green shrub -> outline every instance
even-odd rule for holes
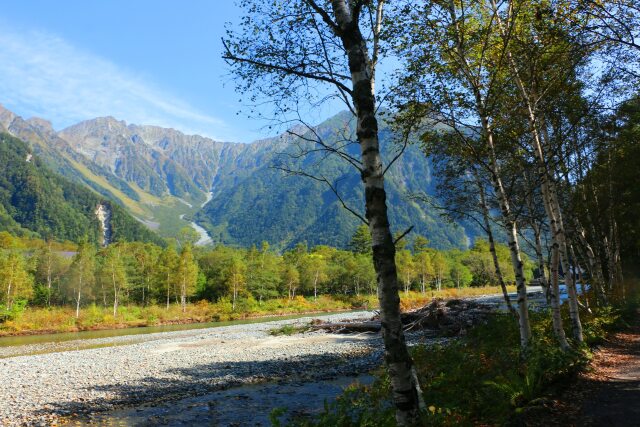
[[[269,330],[269,334],[275,336],[287,335],[288,336],[296,334],[305,332],[309,330],[309,326],[299,326],[287,324],[280,327]]]
[[[520,351],[517,321],[507,314],[494,315],[485,324],[474,327],[465,337],[451,341],[445,345],[415,346],[411,351],[428,409],[423,415],[422,425],[503,425],[515,413],[551,388],[569,378],[587,365],[591,355],[587,345],[565,352],[560,350],[553,335],[550,314],[546,312],[531,312],[533,338],[525,355]],[[294,424],[321,426],[362,426],[395,425],[394,410],[391,403],[391,389],[387,373],[382,368],[377,374],[377,380],[370,386],[353,386],[325,409],[316,419],[298,420]],[[623,325],[624,313],[619,309],[604,309],[582,314],[585,335],[588,345],[604,339],[608,332]],[[568,314],[564,312],[565,326],[569,324]],[[633,314],[634,310],[626,309],[626,313]]]
[[[19,319],[25,311],[27,304],[27,299],[17,299],[10,308],[4,305],[0,305],[0,321],[5,321],[9,320],[11,321]]]
[[[93,303],[81,311],[81,315],[75,322],[78,328],[83,329],[89,329],[101,324],[104,322],[105,313],[105,309],[97,306],[95,303]]]

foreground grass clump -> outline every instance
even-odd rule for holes
[[[423,415],[422,424],[447,426],[460,425],[501,425],[527,405],[534,405],[536,399],[586,366],[591,357],[589,346],[603,339],[609,331],[620,327],[623,323],[624,310],[605,308],[582,314],[587,343],[584,347],[564,353],[559,350],[552,335],[551,321],[547,313],[532,313],[534,339],[525,357],[520,353],[517,323],[507,315],[496,315],[485,324],[472,329],[467,336],[444,345],[413,347],[412,354],[420,381],[427,410]],[[376,381],[370,386],[355,385],[349,388],[316,419],[298,421],[299,425],[330,426],[395,426],[395,412],[390,400],[391,391],[389,380],[382,368],[376,375]]]
[[[125,305],[120,306],[115,317],[112,307],[94,304],[81,309],[79,318],[75,318],[75,309],[71,306],[46,308],[15,305],[12,311],[5,314],[0,322],[0,335],[11,335],[50,332],[66,332],[161,325],[233,320],[272,316],[292,315],[306,313],[340,311],[358,309],[377,309],[377,297],[373,295],[333,296],[323,295],[318,298],[299,296],[292,299],[284,298],[272,299],[260,302],[250,296],[238,299],[235,310],[227,297],[213,303],[205,300],[187,305],[184,313],[178,304],[172,304],[168,309],[163,305],[156,304],[147,306]],[[403,309],[407,310],[425,305],[434,297],[449,298],[500,292],[498,287],[483,287],[479,288],[445,289],[439,292],[431,291],[424,294],[417,292],[410,292],[402,295],[401,302]]]
[[[270,335],[275,336],[280,336],[284,335],[289,336],[296,334],[305,332],[309,330],[309,326],[282,325],[281,327],[272,329],[269,332]]]

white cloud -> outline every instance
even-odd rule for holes
[[[35,31],[18,33],[2,26],[0,30],[0,103],[24,116],[36,115],[52,121],[56,128],[67,126],[76,122],[101,116],[112,116],[130,123],[155,125],[175,128],[188,133],[198,133],[212,137],[229,132],[223,121],[199,111],[178,98],[169,94],[130,72],[105,59],[79,49],[55,35]]]

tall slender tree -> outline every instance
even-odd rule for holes
[[[188,243],[183,246],[178,260],[176,272],[175,272],[180,294],[180,302],[183,313],[186,312],[186,308],[187,298],[191,296],[195,292],[198,275],[198,266],[194,259],[191,247]]]
[[[416,132],[436,137],[426,138],[428,155],[440,150],[446,156],[460,159],[460,164],[470,164],[472,168],[480,168],[490,178],[506,230],[518,292],[518,316],[522,349],[526,349],[531,337],[523,263],[518,235],[517,217],[504,181],[503,158],[501,154],[514,151],[500,149],[506,145],[497,138],[495,132],[504,95],[503,88],[510,83],[505,78],[504,50],[491,5],[485,1],[467,0],[459,1],[447,0],[442,2],[401,2],[397,9],[388,35],[394,39],[394,49],[406,62],[405,70],[400,75],[395,101],[400,113],[396,122],[404,132]],[[463,175],[472,171],[460,170]],[[448,135],[442,131],[443,124]]]
[[[541,184],[541,194],[552,234],[553,250],[558,250],[560,263],[565,274],[565,281],[568,292],[568,302],[574,339],[580,344],[583,340],[583,336],[575,284],[569,272],[571,271],[565,223],[553,171],[548,169],[551,163],[548,140],[545,148],[544,114],[539,109],[550,90],[555,89],[566,80],[567,72],[559,60],[564,59],[576,67],[581,58],[579,53],[575,53],[559,25],[552,28],[536,25],[537,13],[531,7],[521,8],[521,1],[508,1],[500,6],[495,0],[491,0],[493,15],[502,39],[508,66],[524,108],[527,121],[531,147],[537,167]],[[533,58],[539,67],[527,75],[523,72],[525,64],[529,64]],[[543,73],[545,79],[539,79]],[[532,57],[532,52],[538,57]]]
[[[158,261],[158,267],[156,272],[157,276],[156,280],[159,285],[159,289],[166,302],[166,309],[168,310],[170,306],[171,293],[174,288],[177,278],[176,274],[179,260],[175,249],[171,244],[161,252]]]
[[[33,293],[33,277],[29,274],[24,257],[19,253],[15,251],[11,251],[7,254],[0,253],[0,301],[4,303],[7,309],[11,309],[17,300],[22,299],[26,301]]]
[[[100,280],[108,284],[111,289],[113,298],[113,316],[116,317],[123,292],[128,285],[128,281],[125,266],[121,252],[122,250],[121,245],[116,243],[110,245],[105,249],[101,266],[99,272],[100,276]]]
[[[246,278],[247,268],[245,263],[239,257],[233,257],[225,270],[225,274],[227,286],[230,288],[232,296],[232,310],[236,309],[237,301],[241,291],[243,291],[246,284]]]
[[[282,113],[302,102],[314,103],[314,95],[321,91],[320,99],[333,98],[341,99],[355,116],[357,141],[360,147],[360,156],[354,156],[338,147],[328,146],[320,139],[314,140],[321,148],[346,160],[360,171],[365,188],[365,215],[360,217],[368,223],[372,241],[372,254],[379,284],[378,288],[386,362],[390,375],[397,420],[400,425],[410,424],[417,419],[419,408],[418,386],[402,328],[398,290],[398,280],[395,262],[395,247],[388,218],[384,180],[385,168],[380,152],[375,91],[376,69],[381,54],[379,37],[383,19],[384,1],[344,0],[333,0],[321,3],[311,0],[304,0],[264,2],[255,0],[244,0],[239,3],[247,11],[239,31],[230,31],[224,41],[226,52],[224,56],[239,79],[241,92],[250,94],[255,98],[263,96],[272,101]]]
[[[79,245],[78,251],[74,257],[70,268],[69,287],[76,306],[76,319],[80,314],[80,308],[83,301],[83,298],[91,294],[91,288],[95,282],[95,258],[96,252],[94,247],[90,243],[84,242]]]

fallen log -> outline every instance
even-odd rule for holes
[[[322,330],[333,333],[356,333],[379,332],[381,328],[381,323],[378,319],[373,321],[359,322],[349,322],[327,323],[316,324],[310,326],[310,330]]]
[[[436,299],[427,305],[419,309],[401,314],[404,331],[413,331],[418,330],[431,331],[435,335],[453,336],[464,334],[468,328],[485,320],[494,311],[492,307],[468,300],[448,300]],[[369,320],[362,322],[350,322],[324,323],[316,319],[311,324],[310,329],[342,334],[357,333],[376,333],[380,331],[381,327],[380,319],[378,315]]]

